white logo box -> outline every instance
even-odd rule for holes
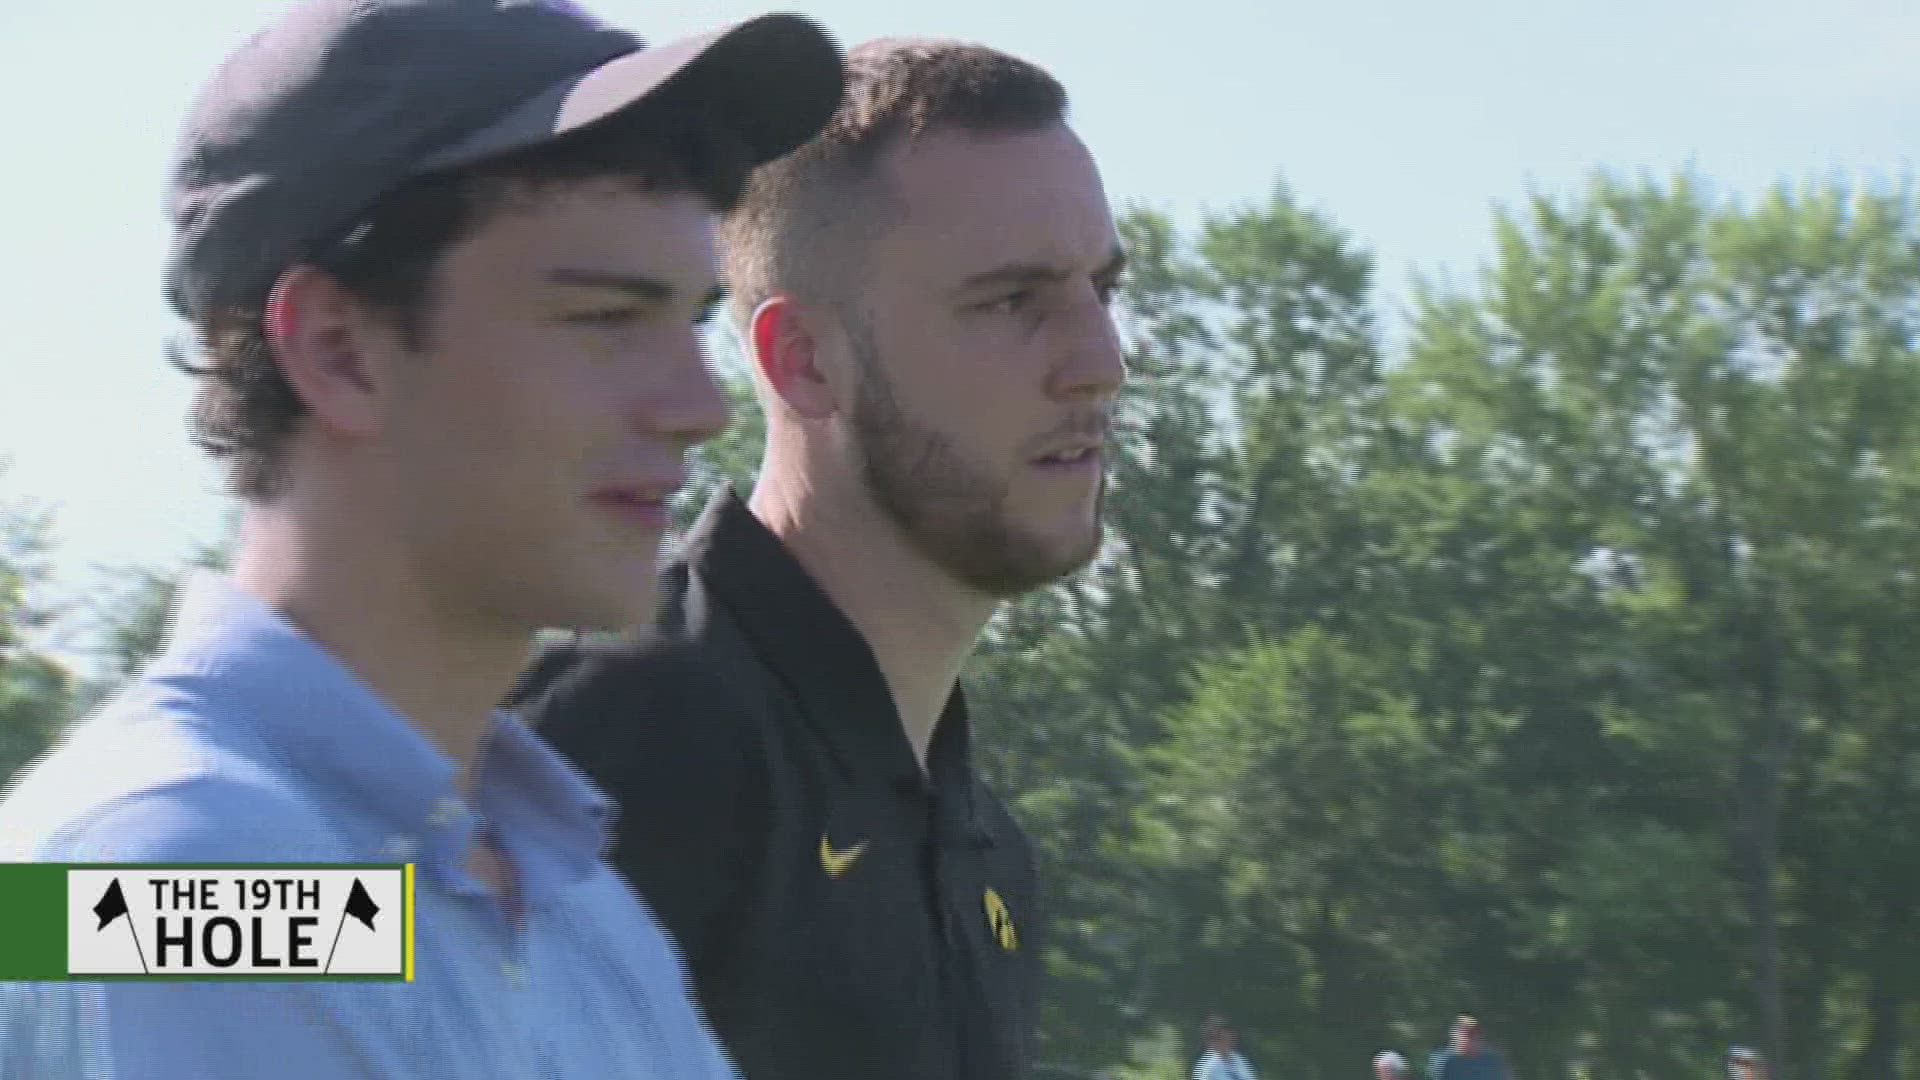
[[[212,979],[412,978],[412,867],[323,865],[157,866],[67,869],[68,975],[89,976]]]

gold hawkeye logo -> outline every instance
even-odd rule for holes
[[[832,846],[827,835],[823,834],[820,844],[819,857],[824,871],[831,877],[838,877],[846,872],[867,848],[867,841],[861,841],[849,848],[837,850]]]
[[[994,888],[986,888],[983,899],[985,910],[989,926],[999,944],[1005,951],[1012,952],[1018,950],[1018,935],[1010,912],[1000,894]]]

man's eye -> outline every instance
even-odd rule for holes
[[[1118,294],[1120,289],[1120,282],[1116,280],[1103,283],[1096,283],[1096,295],[1102,305],[1111,305]]]
[[[711,323],[720,310],[722,302],[718,300],[713,300],[702,304],[693,317],[693,324],[698,327],[705,327]]]
[[[1022,289],[999,297],[990,303],[990,307],[1004,310],[1010,313],[1017,313],[1031,306],[1036,297],[1035,291],[1029,289]]]

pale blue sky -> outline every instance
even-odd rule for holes
[[[1077,125],[1101,162],[1112,198],[1166,208],[1182,218],[1263,196],[1278,177],[1375,250],[1389,297],[1404,297],[1410,272],[1467,280],[1486,254],[1490,208],[1533,192],[1573,192],[1594,167],[1662,175],[1689,167],[1726,195],[1756,195],[1778,180],[1833,176],[1882,181],[1910,174],[1920,111],[1920,7],[1911,0],[1407,0],[1302,4],[1251,0],[979,0],[939,5],[883,0],[818,0],[804,8],[848,43],[888,34],[940,34],[976,39],[1042,62],[1070,88]],[[0,261],[0,323],[6,334],[0,396],[0,499],[25,496],[55,508],[59,585],[70,594],[98,586],[100,566],[171,563],[218,534],[225,506],[216,477],[183,434],[189,381],[164,363],[161,346],[173,329],[159,297],[160,188],[168,147],[196,84],[239,37],[285,4],[279,0],[0,0],[0,98],[5,104],[7,245]],[[766,10],[753,3],[591,0],[595,11],[656,41]]]

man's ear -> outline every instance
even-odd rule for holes
[[[394,335],[377,326],[362,302],[346,291],[331,275],[312,267],[297,266],[282,274],[269,295],[263,319],[266,341],[279,368],[308,411],[311,425],[342,436],[369,436],[378,430],[381,412],[379,405],[386,369],[376,352],[392,348]]]
[[[816,421],[831,416],[839,405],[835,389],[822,365],[820,343],[821,329],[812,313],[790,296],[776,294],[763,301],[753,312],[748,327],[748,343],[754,364],[775,395],[800,417]]]

